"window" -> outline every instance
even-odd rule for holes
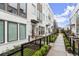
[[[26,10],[27,12],[26,8],[26,4],[24,3],[20,3],[20,16],[25,17],[26,17]]]
[[[4,22],[2,21],[0,21],[0,43],[3,43],[4,41]]]
[[[36,16],[36,7],[33,3],[32,6],[33,10],[32,8],[32,14]]]
[[[20,24],[19,27],[19,34],[20,40],[25,39],[26,39],[26,25],[24,24]]]
[[[5,9],[5,4],[4,3],[0,3],[0,9],[6,10]]]
[[[8,41],[14,41],[18,39],[18,27],[17,23],[9,22],[8,23]]]
[[[8,6],[8,11],[12,13],[17,14],[17,3],[9,3]]]

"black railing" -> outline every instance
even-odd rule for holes
[[[78,39],[74,39],[72,45],[72,51],[74,56],[77,55],[79,56],[79,40]]]
[[[22,56],[24,55],[24,50],[25,48],[32,48],[33,49],[32,47],[30,47],[30,45],[38,46],[35,48],[34,49],[40,49],[42,45],[47,44],[48,45],[49,44],[49,39],[51,37],[51,35],[53,35],[53,34],[46,36],[43,37],[23,44],[21,44],[21,46],[16,51],[10,52],[9,50],[8,52],[0,54],[0,55],[6,56],[7,55],[7,56],[10,56],[13,55],[17,53],[20,52],[20,54]],[[37,48],[38,47],[38,48]],[[9,52],[9,53],[8,53]]]
[[[72,52],[74,56],[77,55],[79,56],[79,38],[75,38],[74,36],[71,37],[73,38],[69,37],[70,36],[65,33],[66,36],[70,43],[71,49]]]

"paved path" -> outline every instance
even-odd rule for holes
[[[57,38],[54,44],[52,43],[50,44],[52,47],[47,55],[48,56],[67,56],[67,55],[71,56],[71,54],[68,54],[65,49],[63,37],[64,36],[60,33]]]

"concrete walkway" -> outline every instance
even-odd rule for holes
[[[65,49],[64,41],[63,38],[63,34],[59,33],[59,34],[55,42],[56,43],[52,43],[50,44],[52,47],[48,53],[47,56],[68,56],[66,55],[72,56],[70,53],[69,55]]]

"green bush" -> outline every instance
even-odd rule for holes
[[[37,51],[32,55],[34,56],[41,56],[46,55],[44,54],[48,51],[49,47],[48,45],[43,45],[45,46],[41,47],[41,49]]]
[[[40,50],[43,56],[45,54],[46,50],[43,46]]]
[[[29,48],[26,48],[22,51],[24,51],[24,56],[32,56],[34,52],[33,50]],[[15,56],[21,56],[21,52],[20,51],[14,54],[12,55]]]
[[[40,50],[36,51],[33,55],[34,56],[42,56],[42,54]]]
[[[69,41],[65,36],[64,41],[67,43],[69,43]]]
[[[70,52],[71,52],[71,48],[68,38],[64,35],[63,34],[65,46],[67,51]]]
[[[27,48],[25,49],[24,50],[24,56],[30,56],[34,54],[32,53],[34,53],[32,49],[28,48]]]
[[[56,33],[54,36],[53,34],[51,39],[48,40],[51,42],[55,42],[55,41],[57,37]]]
[[[66,43],[66,47],[70,47],[70,44],[68,43]]]
[[[48,45],[44,45],[44,46],[46,50],[47,52],[49,48],[49,46]]]

